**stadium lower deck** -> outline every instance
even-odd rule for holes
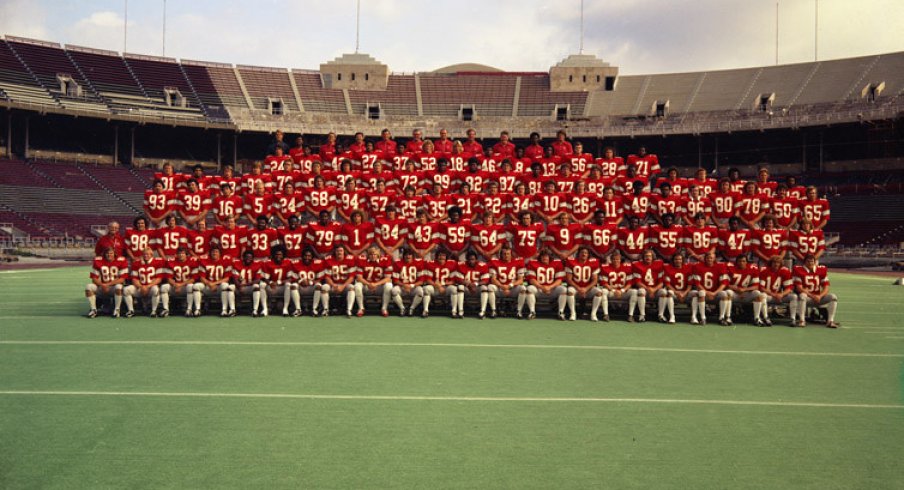
[[[832,273],[832,291],[838,295],[840,329],[775,327],[678,325],[574,322],[421,318],[253,318],[84,319],[86,268],[0,272],[0,487],[162,487],[501,488],[653,488],[899,488],[904,478],[904,323],[899,312],[901,290],[887,277]]]

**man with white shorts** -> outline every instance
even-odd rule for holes
[[[537,298],[553,300],[566,293],[566,288],[563,284],[565,277],[564,265],[561,260],[552,261],[550,252],[545,248],[540,251],[537,259],[531,261],[527,264],[525,278],[529,285],[519,294],[517,317],[522,319],[522,306],[526,301],[529,312],[527,318],[532,319],[536,318],[536,306]]]
[[[97,298],[106,299],[113,297],[114,307],[111,316],[115,318],[119,318],[124,285],[129,276],[128,263],[124,256],[117,257],[114,247],[109,247],[102,251],[102,256],[94,259],[90,275],[91,283],[86,285],[85,294],[89,304],[88,318],[94,318],[98,315],[97,304]]]

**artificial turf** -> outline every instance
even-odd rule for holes
[[[252,318],[84,319],[87,304],[80,293],[88,275],[84,268],[0,273],[0,488],[126,487],[230,488],[585,488],[589,487],[754,488],[903,488],[904,473],[904,323],[899,312],[904,288],[893,287],[889,278],[833,273],[843,329],[736,326],[732,327],[613,323],[429,318]]]

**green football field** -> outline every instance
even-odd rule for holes
[[[904,289],[887,278],[833,273],[833,289],[839,296],[839,331],[818,326],[758,328],[738,323],[734,327],[579,322],[414,318],[251,318],[85,319],[87,268],[0,273],[0,488],[685,488],[904,488]]]

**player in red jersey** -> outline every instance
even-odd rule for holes
[[[304,198],[302,193],[296,191],[295,185],[290,181],[285,184],[282,188],[282,192],[278,193],[273,196],[272,206],[274,217],[279,223],[288,224],[289,217],[304,211]]]
[[[478,155],[483,154],[484,151],[482,145],[476,141],[476,131],[469,128],[466,132],[466,139],[463,143],[463,147],[464,151],[470,153],[474,155]]]
[[[295,159],[301,158],[305,152],[305,147],[304,143],[303,136],[300,135],[296,137],[295,144],[289,151],[288,154]]]
[[[591,222],[583,226],[581,233],[581,244],[589,248],[594,256],[598,258],[602,261],[606,261],[608,257],[615,249],[618,241],[617,234],[617,227],[613,224],[606,222],[606,216],[605,211],[601,209],[597,209]]]
[[[681,254],[674,254],[671,264],[665,264],[663,268],[663,286],[658,294],[659,298],[659,320],[663,322],[664,318],[663,303],[665,308],[668,312],[668,323],[673,325],[676,321],[674,312],[675,300],[681,303],[687,302],[691,288],[691,267],[684,262],[684,256]]]
[[[279,243],[279,232],[270,226],[269,219],[265,216],[258,216],[256,219],[256,227],[248,230],[246,234],[246,243],[248,247],[254,254],[255,260],[260,261],[266,260],[272,256],[271,249]],[[283,250],[284,258],[287,251]]]
[[[553,260],[548,250],[542,249],[536,260],[529,261],[526,265],[525,272],[525,279],[528,285],[522,292],[525,296],[524,300],[529,308],[528,319],[534,319],[536,315],[536,303],[538,295],[541,299],[555,300],[566,295],[567,291],[563,283],[566,275],[563,261]],[[522,301],[519,296],[517,317],[522,319]]]
[[[545,179],[545,180],[556,176],[559,167],[562,161],[560,157],[555,155],[553,147],[547,147],[543,158],[538,159],[531,166],[532,171],[538,165],[540,169],[540,173]]]
[[[473,226],[470,221],[462,218],[462,209],[457,206],[453,206],[448,209],[448,221],[441,223],[439,228],[438,239],[440,243],[444,243],[445,248],[449,251],[452,258],[459,260],[466,252],[472,240],[473,230]]]
[[[598,202],[599,207],[605,212],[606,222],[612,224],[616,227],[620,225],[624,218],[624,210],[623,201],[620,196],[616,196],[615,190],[611,187],[606,187],[603,192],[603,197]]]
[[[366,211],[367,202],[366,197],[366,190],[360,189],[354,179],[347,182],[344,190],[337,195],[337,213],[340,218],[346,221],[350,221],[351,213],[357,210]]]
[[[237,220],[241,217],[244,209],[244,203],[241,197],[236,196],[232,186],[224,186],[219,197],[215,198],[213,202],[213,206],[214,215],[218,224],[223,225],[229,218],[233,218]]]
[[[590,321],[598,321],[597,312],[604,299],[605,293],[600,284],[600,264],[598,259],[591,257],[589,249],[581,247],[577,253],[576,258],[565,259],[565,282],[567,286],[565,293],[558,298],[558,319],[564,321],[566,303],[570,311],[569,319],[574,322],[577,318],[575,303],[575,298],[591,299],[592,305]]]
[[[391,158],[397,154],[397,143],[393,139],[389,129],[383,129],[381,132],[381,140],[375,144],[375,149],[382,152],[386,158]]]
[[[321,160],[319,155],[313,153],[312,148],[308,145],[304,145],[303,152],[300,156],[293,156],[294,164],[294,168],[303,174],[311,173],[314,162],[320,162]]]
[[[268,173],[272,174],[280,171],[284,169],[291,169],[294,163],[292,159],[289,155],[284,155],[282,147],[276,147],[274,155],[269,155],[264,158],[263,169]]]
[[[378,247],[371,247],[361,256],[357,260],[357,274],[356,281],[361,287],[361,298],[355,297],[358,301],[359,313],[363,313],[364,295],[381,296],[381,316],[388,317],[388,307],[391,297],[392,287],[393,261],[389,256],[383,255]]]
[[[88,318],[94,318],[98,315],[97,298],[107,299],[112,296],[114,300],[114,307],[112,311],[112,317],[119,318],[124,285],[129,277],[129,270],[128,263],[124,257],[116,255],[114,248],[110,247],[103,251],[101,256],[95,257],[90,275],[91,282],[86,285],[85,294],[89,304]]]
[[[639,175],[635,175],[635,171],[634,167],[627,167],[627,171],[615,179],[612,185],[620,195],[628,195],[633,194],[635,188],[639,185],[643,191],[650,192],[650,181],[648,177]]]
[[[770,179],[770,174],[768,168],[762,166],[758,171],[756,185],[758,193],[765,195],[769,199],[773,198],[776,194],[778,183]]]
[[[752,238],[752,245],[753,251],[763,265],[768,264],[773,256],[777,256],[782,260],[784,260],[789,245],[789,236],[788,231],[777,227],[775,218],[771,215],[767,215],[762,219],[763,229],[757,230]]]
[[[439,159],[443,156],[436,153],[433,143],[427,140],[423,145],[421,152],[411,153],[412,157],[412,160],[416,160],[418,169],[426,172],[435,170]]]
[[[367,147],[364,136],[363,132],[356,132],[354,136],[354,142],[348,146],[348,150],[352,155],[354,160],[360,161],[361,155],[366,151]]]
[[[545,152],[544,148],[541,144],[541,138],[540,134],[536,132],[532,132],[529,136],[530,143],[524,150],[523,156],[530,159],[535,160],[543,157]]]
[[[322,260],[314,258],[314,251],[310,248],[305,248],[301,255],[301,259],[294,264],[294,275],[300,296],[312,295],[312,303],[311,310],[312,316],[316,316],[317,309],[322,301],[323,278],[325,273],[325,264]]]
[[[488,260],[496,256],[504,245],[508,243],[508,238],[505,225],[497,222],[495,213],[490,212],[485,212],[482,216],[482,221],[478,224],[473,224],[471,239],[471,245],[474,250],[480,254],[483,258]]]
[[[745,255],[750,252],[753,235],[752,230],[744,229],[740,228],[740,219],[737,217],[733,217],[728,220],[728,229],[719,230],[719,243],[717,247],[718,252],[725,261],[730,262],[737,258],[740,255]]]
[[[567,139],[567,133],[563,130],[558,130],[556,136],[556,141],[552,142],[550,146],[552,147],[556,156],[563,157],[570,155],[574,153],[572,145]]]
[[[419,209],[416,213],[415,221],[408,224],[406,231],[407,243],[418,259],[427,260],[438,244],[439,223],[429,221],[427,211],[423,209]]]
[[[299,259],[302,255],[305,248],[306,232],[305,228],[300,223],[298,216],[293,215],[288,218],[288,226],[277,229],[279,241],[286,249],[286,257],[293,260]]]
[[[508,211],[510,195],[499,193],[499,184],[495,181],[491,181],[486,184],[487,188],[486,194],[481,197],[478,204],[481,214],[489,213],[501,217]]]
[[[210,188],[211,192],[211,197],[214,198],[223,194],[225,188],[230,187],[234,195],[241,192],[241,177],[234,175],[234,168],[232,164],[224,164],[220,175],[212,176]]]
[[[502,166],[504,166],[506,160],[508,160],[511,164],[511,172],[517,175],[522,175],[529,172],[534,159],[527,157],[524,153],[524,149],[519,147],[516,150],[514,159],[508,159],[503,160]],[[542,157],[542,152],[539,156]]]
[[[211,241],[214,231],[208,229],[205,221],[201,221],[197,223],[195,230],[189,230],[188,250],[190,255],[196,258],[206,258],[208,254]]]
[[[205,220],[212,204],[210,192],[205,190],[200,190],[197,179],[192,178],[187,181],[187,189],[179,192],[176,199],[178,204],[176,209],[178,214],[188,226],[194,226],[197,222]]]
[[[801,218],[811,222],[815,230],[822,230],[828,222],[830,215],[830,209],[828,200],[819,198],[817,190],[815,186],[810,186],[806,188],[806,197],[800,201],[799,206]]]
[[[481,165],[481,169],[494,175],[499,169],[503,160],[510,158],[507,156],[496,152],[490,148],[486,148],[484,155],[476,155]]]
[[[588,175],[590,167],[594,161],[593,156],[589,153],[585,153],[581,142],[575,142],[573,146],[575,151],[571,154],[563,157],[565,162],[570,164],[570,168],[578,178],[583,178]]]
[[[131,264],[130,279],[130,284],[124,287],[122,291],[127,310],[124,316],[130,319],[134,314],[134,297],[150,299],[151,303],[149,316],[154,317],[158,316],[157,312],[160,301],[160,286],[166,279],[167,272],[165,260],[154,256],[153,251],[149,248],[144,248],[141,259]],[[165,318],[169,313],[167,300],[167,309],[160,313]]]
[[[673,192],[672,184],[668,182],[664,182],[659,185],[659,193],[652,196],[651,209],[651,215],[659,224],[663,224],[663,216],[670,213],[673,217],[673,222],[680,223],[682,220],[684,198]]]
[[[234,313],[229,308],[231,295],[234,306],[234,292],[230,283],[231,277],[231,268],[233,260],[222,255],[219,246],[210,246],[209,258],[199,260],[200,265],[198,279],[194,286],[194,306],[193,317],[200,317],[203,295],[212,296],[219,292],[221,303],[221,317],[226,317]]]
[[[243,214],[246,220],[250,223],[255,223],[257,216],[265,216],[269,218],[273,211],[273,206],[274,200],[273,195],[268,193],[263,182],[257,181],[254,185],[253,193],[245,195],[243,207],[244,211]]]
[[[444,159],[439,159],[436,170],[428,172],[424,172],[422,186],[427,191],[435,190],[438,184],[444,194],[452,191],[453,185],[458,185],[456,182],[458,171],[449,168],[448,162]]]
[[[321,289],[322,316],[326,317],[329,313],[329,296],[331,292],[346,293],[346,317],[351,318],[356,298],[359,292],[362,296],[362,301],[359,305],[358,316],[363,316],[363,284],[354,282],[358,274],[357,263],[357,258],[348,253],[344,245],[338,245],[331,256],[325,259],[325,269],[324,282]]]
[[[743,192],[746,182],[741,177],[739,169],[733,167],[728,170],[728,179],[730,183],[730,191],[740,196]]]
[[[395,260],[400,259],[400,251],[405,243],[407,237],[408,221],[398,215],[397,209],[393,204],[386,207],[386,216],[378,217],[374,220],[375,230],[375,243],[386,255],[391,257]]]
[[[761,323],[765,326],[772,326],[772,322],[769,316],[769,304],[787,304],[792,326],[797,324],[796,318],[798,311],[798,295],[794,290],[794,285],[791,271],[782,265],[782,260],[774,255],[770,260],[768,266],[761,269],[760,276],[760,288],[762,292],[764,304],[761,313]]]
[[[240,252],[247,244],[247,236],[248,230],[244,227],[238,227],[234,218],[229,218],[226,222],[225,226],[219,226],[214,229],[211,237],[210,242],[217,247],[223,256],[231,260],[240,256]]]
[[[244,195],[252,194],[255,190],[258,184],[261,183],[264,185],[265,191],[269,192],[272,188],[272,176],[264,173],[260,162],[254,162],[252,165],[251,171],[241,177],[241,193]]]
[[[175,212],[178,206],[178,202],[174,192],[166,190],[162,180],[158,179],[154,181],[152,190],[145,191],[144,196],[143,208],[146,216],[150,219],[151,223],[156,226],[163,222],[168,215]]]
[[[517,256],[526,260],[530,260],[536,256],[540,245],[545,228],[542,223],[535,223],[532,214],[527,211],[520,211],[517,222],[508,224],[507,233],[510,241]]]
[[[550,178],[544,175],[542,167],[539,162],[532,163],[529,171],[520,178],[520,182],[525,184],[529,194],[536,194],[543,191],[544,185]]]
[[[484,311],[489,300],[488,293],[488,285],[490,278],[489,265],[478,260],[478,256],[476,252],[471,251],[466,254],[466,260],[459,263],[455,276],[458,287],[458,292],[455,299],[459,319],[464,318],[464,300],[466,294],[479,295],[481,307]]]
[[[184,175],[175,173],[173,165],[167,162],[162,166],[162,172],[155,173],[153,177],[154,181],[160,180],[163,184],[163,191],[176,191],[183,178],[186,177]]]
[[[696,224],[698,214],[704,214],[704,223],[712,213],[712,205],[708,198],[702,197],[700,187],[695,184],[688,185],[688,195],[684,197],[681,203],[681,210],[683,217],[684,224],[691,226]]]
[[[789,232],[789,247],[793,257],[802,262],[809,255],[814,255],[818,261],[824,253],[826,249],[825,240],[823,231],[814,229],[812,224],[809,220],[803,219],[799,224],[799,229]]]
[[[788,189],[785,184],[781,184],[776,187],[776,192],[770,203],[770,208],[772,213],[775,217],[777,226],[787,230],[793,228],[797,223],[799,219],[800,211],[799,207],[800,201],[788,195]]]
[[[683,240],[684,246],[688,253],[691,262],[703,262],[703,258],[707,253],[716,249],[719,244],[719,231],[715,226],[706,224],[707,218],[705,214],[698,212],[695,216],[695,224],[685,227]]]
[[[464,148],[461,142],[456,140],[453,144],[452,151],[444,156],[444,157],[437,160],[437,169],[440,165],[440,162],[444,162],[449,171],[456,173],[464,171],[470,158],[475,155],[464,151]]]
[[[403,189],[404,195],[397,198],[396,201],[396,205],[400,212],[400,216],[406,220],[411,221],[415,219],[417,211],[421,206],[422,198],[416,195],[416,189],[413,187],[407,187]]]
[[[636,154],[629,155],[626,162],[626,167],[634,167],[637,176],[652,177],[660,173],[661,171],[658,158],[655,154],[648,154],[645,147],[641,145]]]
[[[625,257],[631,260],[639,260],[643,251],[650,241],[650,232],[649,228],[645,226],[641,226],[639,218],[635,216],[628,219],[628,226],[625,228],[619,228],[617,233],[618,239],[619,249]]]
[[[559,165],[558,174],[553,179],[556,183],[557,191],[566,194],[572,193],[576,182],[582,180],[582,177],[574,172],[573,171],[570,163],[566,162]]]
[[[722,178],[719,182],[719,190],[710,193],[708,197],[712,205],[712,217],[713,223],[721,229],[727,228],[729,218],[736,216],[740,201],[740,195],[731,190],[731,181],[727,178]]]
[[[614,179],[620,175],[619,169],[624,167],[624,162],[622,158],[615,156],[613,148],[609,147],[604,149],[604,155],[594,161],[594,165],[600,168],[602,176]]]
[[[200,268],[200,266],[197,258],[190,256],[187,249],[183,247],[178,250],[174,259],[167,262],[166,267],[167,272],[166,277],[166,283],[161,286],[161,299],[163,303],[163,307],[165,311],[169,311],[169,298],[170,294],[184,294],[186,297],[186,305],[185,316],[189,317],[192,315],[194,295],[194,284],[196,283]]]
[[[515,298],[519,300],[521,307],[526,299],[521,294],[524,289],[524,259],[513,257],[511,248],[507,245],[501,249],[498,259],[489,260],[490,280],[488,287],[488,302],[490,309],[490,318],[497,318],[497,293],[503,298]],[[481,319],[485,318],[486,313],[483,307],[477,317]]]
[[[666,261],[671,261],[672,257],[677,254],[684,243],[685,237],[685,231],[682,227],[674,225],[674,217],[671,213],[667,213],[662,216],[662,225],[654,225],[650,227],[649,238],[649,243],[653,244],[653,249],[658,257]]]
[[[436,253],[435,260],[426,262],[425,282],[423,286],[425,299],[425,303],[423,315],[425,319],[429,314],[429,302],[427,299],[437,295],[442,296],[449,294],[452,311],[451,312],[452,318],[457,318],[457,304],[455,300],[457,296],[456,272],[458,268],[458,261],[449,258],[448,252],[443,249],[439,249]]]
[[[340,231],[341,237],[341,241],[348,250],[351,255],[357,256],[361,255],[369,248],[374,245],[375,233],[375,227],[374,223],[368,221],[364,221],[364,212],[357,210],[351,214],[351,221],[342,225]]]
[[[808,306],[825,307],[827,312],[827,318],[826,327],[831,328],[837,328],[841,325],[834,321],[837,305],[837,296],[830,292],[830,282],[827,276],[827,268],[823,265],[818,265],[815,255],[810,254],[805,257],[803,266],[794,267],[793,278],[795,290],[798,294],[798,319],[795,326],[802,327],[806,326],[806,314]]]
[[[650,192],[646,191],[642,181],[637,180],[632,183],[632,188],[631,192],[623,196],[623,204],[624,216],[629,219],[635,217],[639,219],[641,223],[646,222],[648,218],[652,213],[652,206],[654,197]]]
[[[795,176],[787,176],[785,180],[785,184],[788,190],[788,196],[798,200],[804,199],[806,195],[806,187],[797,184],[797,180]]]
[[[715,179],[708,177],[706,169],[702,168],[697,168],[694,178],[689,181],[688,186],[693,185],[697,186],[699,188],[700,196],[705,198],[719,187],[719,182]]]
[[[240,260],[235,260],[231,267],[230,273],[232,286],[235,294],[240,295],[251,296],[252,302],[252,316],[257,316],[260,306],[262,295],[261,291],[266,285],[262,275],[264,267],[264,263],[259,261],[255,261],[253,252],[249,250],[244,251]]]
[[[461,210],[462,219],[467,220],[471,220],[479,209],[482,198],[482,195],[473,192],[469,184],[466,182],[461,184],[458,193],[452,195],[453,204]]]
[[[533,197],[528,191],[527,185],[523,182],[519,182],[515,185],[514,192],[509,197],[509,207],[506,215],[510,221],[515,221],[520,213],[529,211],[532,197]]]
[[[548,180],[544,183],[543,192],[534,195],[531,200],[531,211],[537,215],[540,220],[549,223],[555,221],[559,215],[567,210],[567,201],[566,196],[558,191],[555,181]]]
[[[759,193],[754,182],[747,182],[744,186],[744,192],[740,197],[737,210],[737,215],[748,229],[759,230],[761,226],[760,222],[769,210],[769,198],[763,194]]]
[[[313,181],[313,187],[305,192],[305,202],[307,212],[312,216],[317,216],[326,211],[330,217],[333,219],[336,207],[336,189],[326,185],[326,180],[321,176],[316,176]]]
[[[571,217],[578,223],[584,224],[589,221],[598,207],[600,199],[596,194],[588,191],[584,180],[580,180],[575,183],[573,191],[566,196],[566,206]]]
[[[261,295],[261,310],[257,312],[253,311],[252,316],[266,317],[269,313],[269,298],[283,295],[283,304],[282,317],[290,317],[289,306],[291,302],[294,307],[293,316],[297,317],[301,315],[300,295],[298,288],[294,264],[289,260],[285,258],[285,249],[280,244],[273,247],[270,259],[262,263],[260,275],[261,279],[260,291]]]
[[[125,256],[126,242],[124,238],[120,233],[120,224],[116,221],[111,221],[108,225],[107,232],[97,240],[93,254],[97,257],[103,256],[104,252],[107,248],[112,248],[116,257],[120,257]]]
[[[321,211],[318,217],[318,221],[310,223],[307,227],[305,238],[306,242],[312,246],[316,254],[319,258],[323,258],[333,250],[337,244],[341,243],[341,224],[331,220],[329,211]]]
[[[165,226],[154,230],[152,248],[159,253],[161,257],[168,260],[174,258],[178,249],[187,246],[191,235],[188,229],[177,224],[176,216],[170,214],[166,219]]]
[[[420,153],[424,144],[423,135],[422,130],[418,129],[414,129],[412,132],[412,138],[406,142],[405,151],[411,153]]]
[[[571,217],[568,213],[562,213],[559,218],[557,223],[549,223],[542,237],[546,247],[549,248],[553,255],[561,260],[566,260],[574,255],[581,244],[583,226],[579,223],[572,222]]]
[[[357,181],[361,179],[362,172],[353,169],[353,161],[346,159],[341,162],[339,170],[330,176],[330,180],[326,185],[334,187],[338,190],[342,190],[346,188],[346,184],[350,181]]]
[[[761,315],[762,307],[765,306],[764,298],[760,290],[759,278],[761,269],[754,264],[750,263],[746,255],[742,255],[737,257],[733,263],[728,264],[727,268],[729,276],[729,285],[726,291],[731,295],[733,302],[736,301],[742,304],[752,304],[754,323],[757,326],[761,326],[759,319]],[[726,318],[728,324],[732,324],[730,308]]]
[[[385,161],[386,158],[383,152],[375,149],[373,142],[369,141],[365,143],[365,152],[359,156],[360,162],[359,169],[363,171],[370,171],[377,161]]]
[[[647,297],[658,297],[663,285],[663,261],[655,259],[655,255],[651,249],[645,249],[642,255],[642,259],[632,263],[632,288],[635,292],[633,298],[629,297],[628,322],[634,322],[634,312],[636,307],[638,311],[638,322],[645,322],[646,301]],[[661,309],[658,316],[659,321],[664,323],[663,312]]]
[[[402,260],[393,266],[393,285],[391,296],[393,303],[399,308],[401,316],[414,316],[415,309],[423,302],[425,306],[421,314],[425,319],[429,314],[429,308],[430,298],[423,287],[427,279],[427,271],[426,262],[415,258],[414,253],[409,249],[405,249],[402,253]],[[412,298],[411,306],[406,310],[404,303],[404,298]]]
[[[398,170],[394,172],[393,177],[395,183],[395,187],[403,190],[409,187],[419,190],[423,190],[423,184],[426,178],[426,172],[417,170],[413,162],[409,160],[403,170]]]
[[[482,194],[484,186],[490,179],[490,173],[481,169],[480,161],[473,157],[468,161],[468,165],[466,170],[457,174],[453,186],[460,190],[464,183],[469,185],[471,191]]]
[[[705,307],[707,302],[718,302],[720,323],[724,326],[731,325],[726,320],[726,316],[731,307],[731,296],[726,290],[729,283],[729,277],[725,265],[716,261],[715,252],[709,251],[704,257],[704,261],[691,266],[693,289],[691,293],[691,325],[706,325],[706,314]]]
[[[376,218],[385,217],[388,212],[390,205],[398,211],[398,207],[393,204],[397,199],[397,194],[388,188],[387,183],[382,179],[378,179],[375,184],[374,188],[366,193],[365,201],[368,212],[372,218]]]
[[[439,138],[433,141],[435,146],[436,152],[446,154],[451,153],[453,148],[453,140],[449,139],[448,135],[448,131],[445,129],[440,129],[439,134]]]
[[[153,246],[155,242],[155,231],[148,228],[148,219],[142,216],[134,219],[132,228],[127,229],[124,236],[125,248],[125,254],[130,263],[141,259],[142,250]]]
[[[442,184],[435,182],[432,185],[432,192],[422,197],[422,204],[428,214],[430,221],[438,222],[446,218],[448,209],[454,205],[454,198],[444,192]]]
[[[657,187],[661,187],[661,183],[668,183],[671,187],[671,192],[673,196],[682,197],[684,196],[687,190],[689,182],[688,179],[679,177],[679,173],[677,167],[669,167],[666,172],[666,176],[657,182],[661,182]]]

